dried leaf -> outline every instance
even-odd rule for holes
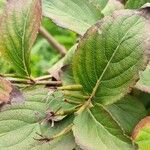
[[[10,101],[10,94],[12,91],[12,86],[10,82],[0,77],[0,104],[1,102],[4,103],[2,102],[7,103]]]

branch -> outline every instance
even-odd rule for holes
[[[62,57],[65,56],[65,55],[67,51],[64,46],[59,43],[45,28],[41,27],[39,30],[39,32],[52,46],[60,53]]]
[[[150,94],[150,86],[146,86],[139,83],[138,83],[135,85],[135,89],[137,89],[143,92],[148,93]]]
[[[15,74],[0,74],[0,77],[6,78],[9,77],[18,78],[22,78],[22,77]],[[30,78],[25,78],[28,79]]]
[[[25,79],[11,78],[7,78],[11,83],[18,84],[22,84],[37,85],[45,85],[54,86],[58,86],[62,84],[62,82],[60,81],[48,81],[44,80],[40,81],[36,81],[32,80],[34,81]]]

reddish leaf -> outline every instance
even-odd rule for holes
[[[10,82],[2,78],[0,78],[0,103],[3,102],[8,103],[10,100],[10,94],[12,91],[12,86]]]
[[[133,141],[134,139],[135,141],[140,131],[144,128],[150,126],[150,116],[149,116],[145,118],[140,121],[135,128],[132,134]]]
[[[17,73],[22,76],[30,76],[31,73],[29,63],[30,65],[30,52],[33,45],[36,39],[38,30],[40,26],[42,13],[41,8],[41,0],[8,0],[5,8],[3,13],[2,13],[0,25],[0,53],[14,66]]]

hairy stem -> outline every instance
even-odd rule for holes
[[[70,92],[72,91],[63,91],[64,96],[68,96],[76,98],[85,100],[89,99],[89,96],[77,94],[75,93]]]
[[[74,108],[62,111],[58,111],[55,115],[56,116],[62,116],[69,115],[76,112],[82,105],[83,104],[80,104],[75,107]]]
[[[65,99],[64,102],[71,104],[78,105],[76,104],[81,104],[81,102],[74,101],[67,99]]]

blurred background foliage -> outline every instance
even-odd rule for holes
[[[48,43],[46,39],[45,39],[39,34],[37,39],[31,51],[31,64],[32,76],[35,77],[47,74],[47,70],[53,66],[61,57],[59,53]],[[47,18],[43,18],[42,22],[42,26],[43,26],[52,34],[54,38],[68,50],[73,46],[76,41],[77,36],[75,33],[65,29],[61,28],[56,25],[51,21]],[[5,74],[14,73],[14,71],[10,64],[3,60],[2,56],[0,59],[0,72],[1,74]]]

